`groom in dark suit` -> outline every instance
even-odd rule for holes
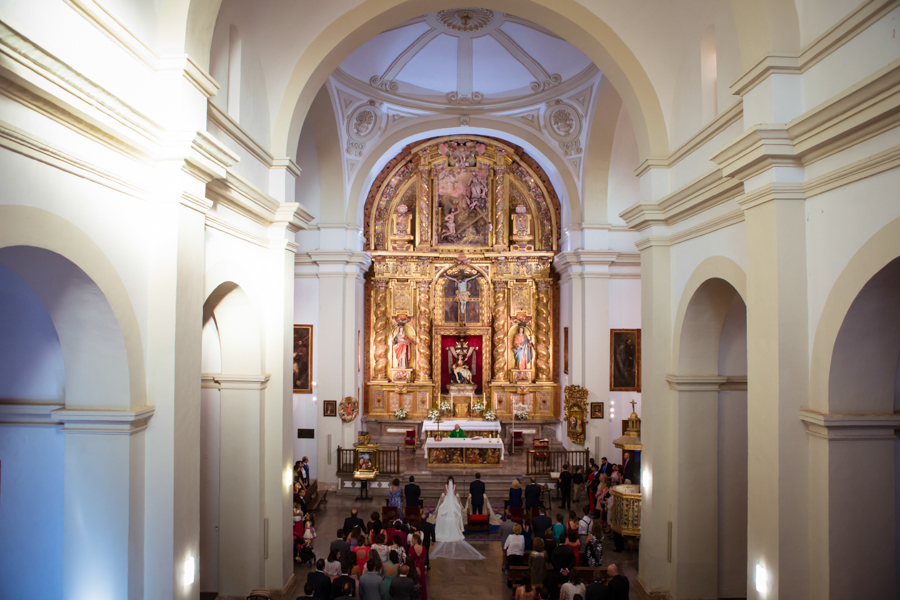
[[[419,486],[414,483],[415,479],[414,476],[409,476],[409,483],[405,486],[404,490],[406,501],[406,507],[419,507],[419,502],[421,491]]]
[[[475,473],[475,480],[470,483],[469,491],[471,495],[472,507],[473,514],[483,514],[485,484],[480,479],[480,473]]]

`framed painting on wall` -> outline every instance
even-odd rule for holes
[[[628,391],[641,392],[641,375],[640,371],[641,359],[641,329],[611,329],[610,334],[610,391]]]
[[[595,403],[590,403],[590,413],[591,419],[604,419],[604,402],[597,402]]]
[[[313,325],[294,325],[293,371],[293,393],[312,393],[313,355]]]
[[[337,417],[337,401],[331,400],[331,401],[327,400],[323,402],[323,415],[327,417]]]

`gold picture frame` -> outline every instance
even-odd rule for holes
[[[641,329],[610,329],[610,391],[624,391],[641,392]]]
[[[293,393],[312,393],[313,367],[313,325],[298,325],[294,324],[293,356]]]
[[[333,400],[324,400],[323,403],[323,416],[328,417],[337,417],[337,401]]]

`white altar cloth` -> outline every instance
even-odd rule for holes
[[[499,434],[501,431],[501,425],[500,421],[469,420],[442,420],[440,423],[440,432],[448,434],[458,424],[464,432],[495,432]],[[426,432],[438,430],[438,425],[435,421],[429,420],[424,420],[423,425],[423,435],[427,435]]]
[[[484,438],[480,439],[462,438],[444,438],[440,441],[437,441],[433,438],[428,438],[424,445],[426,456],[431,448],[486,448],[499,449],[501,461],[504,456],[504,443],[498,438]]]

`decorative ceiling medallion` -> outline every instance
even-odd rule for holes
[[[481,30],[492,22],[494,16],[492,11],[486,9],[476,8],[465,8],[461,9],[451,9],[438,12],[438,20],[446,27],[454,31],[462,33],[469,33]]]
[[[578,111],[573,105],[561,100],[557,100],[550,105],[545,113],[545,127],[550,136],[556,140],[566,156],[581,153],[580,137],[582,130],[582,118]]]
[[[378,130],[381,126],[382,114],[374,100],[370,100],[352,111],[347,120],[347,133],[349,137],[346,150],[349,155],[361,156],[365,148],[366,142],[374,138]]]

